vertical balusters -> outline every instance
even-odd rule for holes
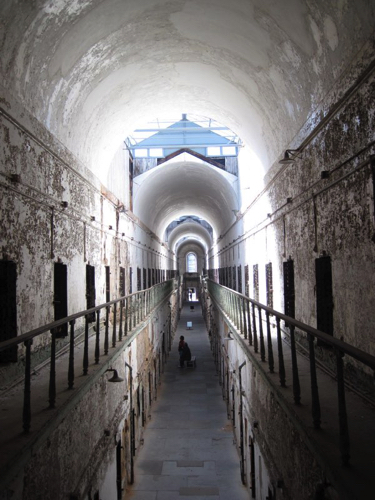
[[[84,341],[84,345],[83,366],[83,375],[87,375],[88,371],[89,360],[88,353],[88,337],[89,319],[88,315],[85,315],[85,326]]]
[[[55,369],[56,357],[56,338],[54,330],[51,330],[51,356],[50,367],[49,390],[49,408],[55,408],[56,390],[56,373]]]
[[[68,387],[69,389],[73,389],[74,383],[74,375],[75,377],[74,370],[74,332],[75,320],[72,320],[69,322],[70,326],[70,339],[69,354],[69,358],[68,379]]]
[[[23,428],[26,433],[30,431],[31,417],[31,346],[33,342],[32,339],[24,342],[26,348],[25,369],[24,393],[23,410]]]
[[[100,310],[97,310],[96,313],[96,329],[95,348],[95,363],[97,364],[99,363],[100,351]]]
[[[274,373],[274,363],[273,350],[271,334],[270,318],[270,314],[267,310],[266,312],[267,332],[267,337],[268,357],[269,369],[271,373]]]
[[[285,367],[283,353],[282,339],[281,337],[280,318],[276,316],[277,330],[278,355],[279,371],[280,384],[282,387],[286,387],[285,382],[286,382],[285,371]]]
[[[116,345],[116,325],[117,307],[117,303],[114,303],[113,306],[113,321],[112,340],[112,347],[114,348]]]
[[[316,429],[320,429],[321,417],[319,395],[318,389],[315,358],[314,342],[314,338],[311,334],[307,333],[307,335],[309,346],[310,373],[311,386],[312,404],[312,414],[314,426]]]
[[[106,306],[106,310],[105,329],[104,348],[104,354],[106,355],[108,354],[109,342],[109,317],[110,307],[108,306]]]
[[[122,341],[123,333],[123,305],[124,303],[122,299],[119,304],[120,306],[119,326],[119,339],[120,343]]]
[[[290,332],[291,352],[292,364],[293,386],[293,391],[295,404],[300,404],[300,387],[298,369],[295,340],[295,329],[294,325],[290,325]]]
[[[258,339],[257,332],[256,319],[255,310],[255,306],[252,302],[252,310],[253,328],[253,332],[254,350],[256,354],[258,351]]]
[[[350,460],[350,447],[348,426],[347,417],[345,394],[344,376],[343,365],[343,353],[337,349],[336,351],[337,375],[338,402],[339,414],[339,425],[340,443],[340,447],[341,457],[343,465],[348,465]]]
[[[261,360],[264,361],[265,361],[265,348],[263,331],[262,316],[262,311],[260,307],[258,307],[259,329],[260,349]]]

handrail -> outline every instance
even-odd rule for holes
[[[157,287],[173,280],[171,279],[157,284],[149,288],[121,297],[86,310],[73,314],[61,319],[54,321],[25,333],[4,341],[0,342],[0,352],[8,348],[32,339],[39,335],[77,319],[96,312],[106,307],[112,306],[132,297],[136,297],[152,290]]]
[[[279,377],[281,386],[285,387],[286,379],[283,346],[281,335],[281,320],[289,329],[291,356],[293,397],[296,405],[300,404],[301,392],[298,369],[298,362],[295,335],[296,329],[307,334],[310,371],[312,414],[313,424],[316,429],[320,429],[321,415],[315,356],[315,338],[326,345],[331,346],[336,357],[336,371],[341,459],[344,465],[348,465],[350,458],[350,448],[345,396],[345,387],[343,355],[348,355],[375,370],[375,357],[341,340],[327,334],[267,306],[236,291],[230,289],[205,277],[204,282],[204,289],[218,306],[224,315],[228,317],[238,334],[253,347],[255,353],[259,353],[263,362],[268,358],[269,371],[274,374],[273,342],[271,332],[270,316],[274,316],[276,320],[277,337],[275,341],[277,348]],[[210,321],[209,329],[214,322],[212,315],[203,304],[206,321]],[[264,321],[266,325],[266,336],[263,331]]]
[[[315,337],[327,344],[330,344],[334,347],[363,363],[375,370],[375,356],[372,355],[345,342],[302,322],[277,311],[261,303],[223,285],[219,285],[214,281],[204,278],[204,281],[210,282],[249,302],[255,306],[262,309],[272,315],[278,317],[286,323],[294,325],[297,328],[311,334]]]
[[[109,320],[112,308],[112,328],[111,343],[112,347],[116,347],[116,342],[120,342],[150,314],[156,306],[162,302],[167,296],[171,294],[176,286],[175,279],[172,279],[159,283],[147,289],[130,294],[52,322],[0,343],[0,352],[8,348],[24,343],[25,347],[25,367],[23,413],[23,430],[29,433],[31,421],[31,346],[35,337],[47,332],[51,332],[51,339],[50,346],[51,350],[49,388],[49,407],[54,409],[56,400],[56,340],[58,332],[58,328],[64,325],[69,325],[68,339],[69,345],[68,374],[68,389],[73,389],[75,376],[74,370],[75,324],[77,319],[84,318],[83,362],[83,375],[87,375],[89,367],[89,323],[95,323],[95,339],[94,358],[95,364],[99,364],[100,356],[100,319],[101,311],[105,309],[104,336],[104,355],[108,355],[109,345]]]

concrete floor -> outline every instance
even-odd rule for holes
[[[199,304],[194,302],[194,312],[190,312],[190,303],[183,308],[169,358],[165,368],[157,398],[152,407],[151,418],[144,432],[144,445],[138,450],[135,463],[135,484],[128,487],[125,498],[130,500],[173,500],[194,499],[246,500],[250,499],[250,492],[241,484],[239,455],[233,440],[233,432],[231,423],[228,419],[226,405],[223,399],[204,322]],[[178,365],[179,358],[177,348],[180,335],[184,335],[193,355],[197,358],[197,367],[180,369]],[[193,330],[186,330],[186,321],[193,321]]]

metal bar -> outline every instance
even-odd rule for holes
[[[83,375],[87,375],[88,373],[89,358],[88,355],[88,344],[89,338],[88,334],[89,322],[89,317],[87,314],[85,317],[85,323],[84,344],[83,365]]]
[[[119,326],[119,339],[120,343],[122,341],[123,331],[123,301],[120,301],[120,309]]]
[[[186,148],[193,149],[193,148],[212,147],[210,146],[217,147],[240,147],[240,145],[236,143],[235,144],[231,143],[226,143],[222,143],[212,144],[207,143],[197,144],[172,144],[162,145],[160,149],[167,150]],[[147,145],[149,146],[139,145],[132,145],[128,148],[132,150],[143,149],[151,149],[158,148],[161,146],[153,146]]]
[[[300,387],[298,369],[297,358],[296,354],[295,333],[295,329],[293,325],[290,325],[290,332],[291,352],[292,364],[293,386],[293,391],[295,404],[300,404]]]
[[[267,339],[268,355],[269,369],[271,373],[274,373],[274,363],[273,350],[271,334],[270,319],[270,313],[266,311],[267,331]]]
[[[278,353],[279,375],[280,380],[280,384],[282,387],[286,387],[286,381],[285,368],[283,352],[282,339],[281,337],[280,318],[276,317],[277,329],[277,333]]]
[[[250,306],[250,302],[248,301],[246,301],[246,309],[247,317],[248,329],[248,333],[249,345],[252,345],[253,343],[253,338],[251,324]]]
[[[110,306],[107,306],[106,309],[105,329],[104,348],[104,354],[106,355],[108,354],[109,344],[109,312]]]
[[[112,340],[112,346],[113,348],[116,347],[116,322],[117,310],[117,306],[116,302],[113,306],[113,321]]]
[[[31,346],[33,342],[32,340],[28,340],[24,343],[26,348],[25,367],[24,395],[23,406],[23,426],[24,432],[28,433],[30,429],[31,421]]]
[[[56,390],[56,373],[55,369],[56,355],[56,339],[54,331],[51,331],[51,356],[50,367],[49,390],[49,408],[55,408]]]
[[[252,310],[253,328],[253,333],[254,349],[255,353],[258,353],[258,340],[257,333],[256,320],[255,309],[255,305],[256,304],[252,303]]]
[[[128,298],[126,298],[125,301],[125,321],[124,325],[125,329],[124,333],[125,337],[127,336],[128,332],[128,318],[129,314],[128,309]]]
[[[341,459],[344,466],[348,465],[350,460],[350,444],[348,427],[346,406],[345,393],[344,375],[343,366],[343,353],[336,349],[337,375],[338,405],[339,409],[339,423],[340,445]]]
[[[319,396],[317,378],[315,356],[314,339],[312,335],[308,334],[309,349],[310,369],[311,388],[312,402],[312,414],[314,426],[316,429],[320,429],[321,420],[321,416]]]
[[[74,332],[75,320],[73,320],[69,322],[70,326],[70,336],[69,357],[68,379],[68,387],[69,389],[73,389],[74,383],[74,379],[75,375],[74,370]]]
[[[97,364],[99,363],[100,355],[100,310],[99,310],[97,311],[96,312],[96,330],[95,349],[95,363]]]
[[[243,318],[241,308],[242,301],[240,297],[238,297],[237,300],[237,311],[238,323],[241,335],[242,333],[243,335]]]
[[[262,316],[262,310],[259,306],[258,308],[258,320],[260,344],[260,350],[261,360],[264,361],[265,361],[265,348],[263,331]]]
[[[131,331],[133,327],[133,322],[132,324],[133,316],[133,295],[129,296],[129,331]]]
[[[241,304],[243,315],[243,331],[244,337],[247,341],[248,335],[247,323],[246,320],[247,320],[246,315],[245,300],[243,299],[241,300]]]

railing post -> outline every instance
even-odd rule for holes
[[[124,336],[126,337],[128,333],[128,298],[125,298],[125,310],[124,327]]]
[[[87,375],[88,371],[89,360],[88,357],[88,336],[89,318],[87,314],[85,317],[85,325],[84,342],[84,346],[83,365],[83,375]]]
[[[117,303],[114,303],[113,306],[113,322],[112,341],[112,346],[113,348],[116,347],[116,323],[117,307]]]
[[[238,325],[240,330],[240,334],[243,334],[243,318],[241,309],[242,305],[242,301],[240,297],[238,295],[236,300],[237,304],[237,311]]]
[[[106,355],[108,354],[109,344],[109,306],[106,306],[106,310],[105,329],[104,348],[104,354]]]
[[[255,353],[258,353],[258,343],[257,330],[256,323],[255,306],[253,302],[252,304],[252,310],[253,328],[253,333],[254,349]]]
[[[268,355],[269,369],[271,373],[274,373],[274,363],[273,350],[271,334],[270,318],[270,314],[267,310],[266,312],[267,330],[267,339]]]
[[[49,408],[55,408],[56,390],[56,374],[55,370],[56,354],[56,338],[55,333],[52,329],[51,334],[52,334],[51,341],[51,358],[50,367],[49,390]]]
[[[99,308],[96,312],[96,329],[95,348],[95,363],[97,364],[99,363],[100,353],[100,310]]]
[[[119,339],[120,343],[122,341],[123,331],[123,300],[122,300],[119,302],[120,306],[120,310],[119,327]]]
[[[129,331],[131,331],[133,327],[132,323],[133,315],[133,297],[131,294],[128,299],[129,303],[129,310],[128,308],[129,316]]]
[[[311,384],[312,406],[312,414],[314,426],[316,429],[320,429],[321,420],[321,416],[319,396],[317,380],[316,365],[315,358],[314,341],[314,336],[308,333],[307,334],[309,346],[310,374]]]
[[[244,337],[247,341],[248,335],[248,333],[246,319],[245,298],[241,298],[242,309],[243,317],[243,331]]]
[[[345,393],[344,375],[343,366],[343,353],[336,348],[337,376],[338,404],[339,412],[339,424],[340,444],[340,448],[342,463],[345,466],[349,464],[350,458],[350,446],[348,426],[346,406]]]
[[[251,324],[250,307],[250,303],[247,299],[246,304],[247,302],[246,309],[248,328],[248,333],[249,345],[251,345],[253,344],[253,340]]]
[[[285,367],[283,353],[282,339],[281,337],[280,318],[276,316],[277,330],[278,355],[279,371],[280,384],[282,387],[286,387]]]
[[[23,410],[23,426],[24,432],[28,433],[30,429],[31,419],[31,346],[33,341],[32,339],[24,342],[26,348],[25,369],[24,393]]]
[[[295,329],[294,325],[290,325],[290,331],[291,353],[292,363],[293,385],[293,391],[295,404],[300,404],[300,387],[298,369],[295,340]]]
[[[74,332],[75,320],[73,320],[69,322],[70,326],[70,338],[69,359],[68,380],[68,387],[69,389],[73,389],[74,383],[74,379],[75,375],[74,370]]]
[[[262,311],[260,307],[258,307],[259,330],[260,346],[260,350],[261,360],[264,361],[265,361],[265,348],[263,331],[262,316]]]

